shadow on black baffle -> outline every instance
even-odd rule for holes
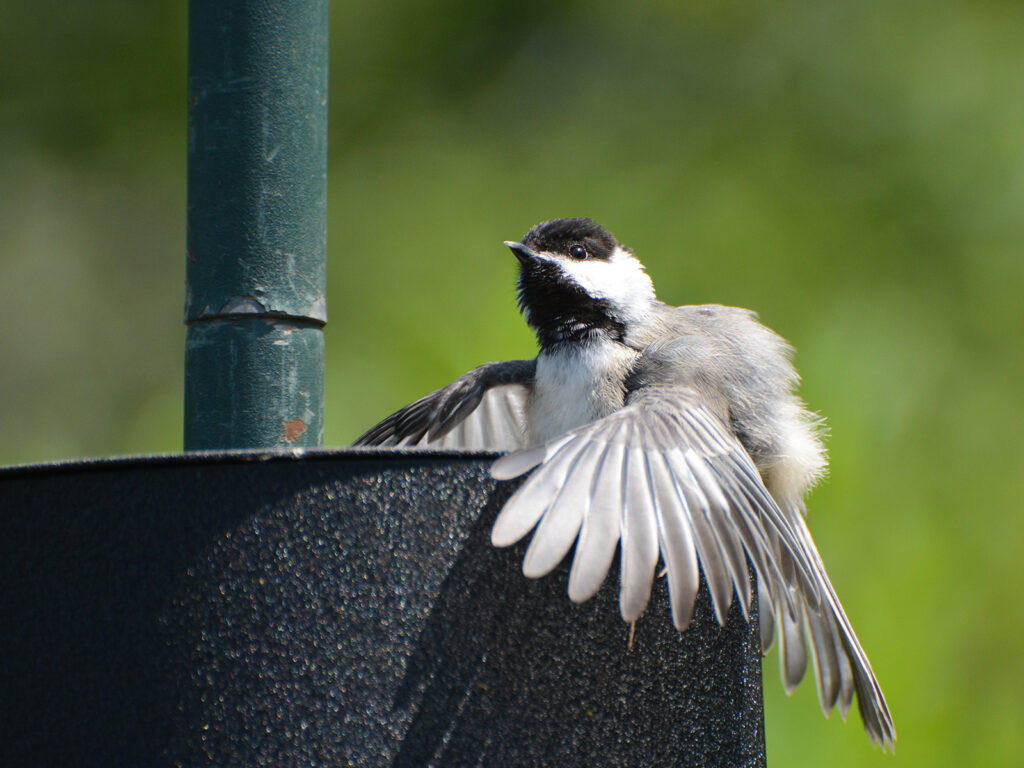
[[[0,766],[588,766],[761,766],[765,765],[758,632],[734,608],[724,629],[716,623],[703,585],[692,628],[680,635],[671,625],[663,578],[628,648],[629,627],[619,619],[615,576],[590,602],[576,606],[566,598],[566,568],[535,582],[520,574],[524,545],[498,551],[489,544],[490,524],[515,484],[496,484],[486,473],[491,454],[312,451],[302,455],[238,452],[87,462],[0,470],[0,713]]]

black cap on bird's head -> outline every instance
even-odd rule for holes
[[[586,258],[608,260],[618,244],[613,235],[589,218],[565,218],[541,223],[532,228],[523,239],[523,244],[536,251],[543,251],[562,254],[579,259]]]
[[[521,260],[541,252],[560,255],[579,260],[588,259],[609,260],[618,244],[612,234],[589,218],[564,218],[543,222],[535,226],[526,234],[521,243],[506,240],[506,244]]]
[[[625,324],[649,307],[654,298],[653,287],[642,266],[629,249],[620,245],[612,234],[589,218],[565,218],[544,222],[533,227],[520,242],[505,241],[520,262],[518,304],[527,322],[535,331],[542,348],[568,342],[584,342],[600,335],[621,340],[625,332]]]

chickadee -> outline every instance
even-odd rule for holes
[[[535,332],[541,349],[535,359],[485,364],[386,418],[357,440],[358,445],[422,446],[513,451],[494,462],[490,474],[503,481],[534,471],[506,503],[492,529],[493,545],[510,546],[535,529],[522,566],[527,577],[539,577],[551,572],[576,544],[567,588],[572,601],[583,602],[598,592],[620,548],[620,611],[627,623],[637,620],[647,605],[660,558],[667,579],[673,624],[683,631],[691,620],[702,568],[718,621],[724,624],[734,593],[746,617],[751,601],[748,558],[757,575],[762,651],[769,650],[777,626],[783,684],[790,693],[806,672],[809,645],[822,709],[827,716],[837,704],[845,720],[855,693],[868,737],[884,749],[893,747],[896,734],[882,691],[832,586],[804,519],[804,496],[827,466],[818,420],[794,393],[798,380],[787,342],[761,324],[749,310],[715,305],[672,307],[659,301],[642,264],[606,230],[587,218],[571,218],[539,223],[519,242],[505,242],[519,261],[518,303],[526,321]]]

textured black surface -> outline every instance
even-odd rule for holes
[[[725,628],[716,625],[703,587],[692,629],[680,635],[671,626],[663,579],[638,625],[632,650],[618,612],[614,577],[594,600],[577,607],[565,595],[566,571],[532,582],[520,575],[521,546],[504,551],[489,546],[489,527],[512,486],[488,479],[486,458],[452,454],[431,456],[322,451],[303,457],[236,454],[138,459],[0,471],[0,711],[0,766],[84,765],[521,766],[763,766],[764,748],[757,630],[734,610]]]

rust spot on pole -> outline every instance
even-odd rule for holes
[[[306,431],[307,427],[306,422],[300,419],[291,419],[283,423],[284,429],[284,439],[288,442],[294,442]]]

